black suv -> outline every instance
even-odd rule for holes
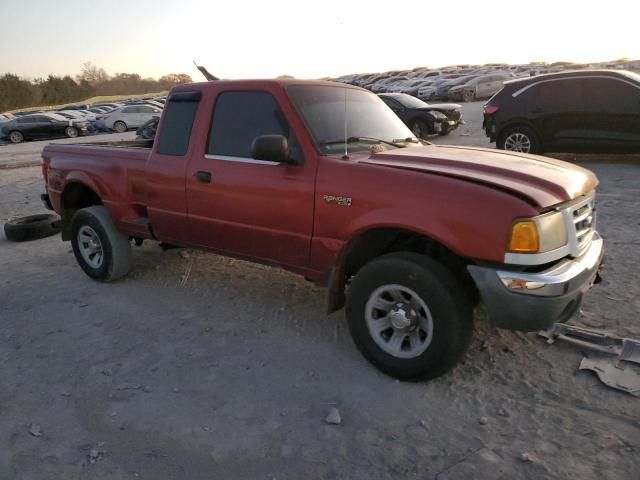
[[[556,152],[640,152],[640,75],[629,71],[595,70],[578,71],[549,74],[506,82],[503,89],[484,105],[484,128],[487,136],[501,149],[531,153]]]

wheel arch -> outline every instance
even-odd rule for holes
[[[71,219],[77,210],[88,207],[98,205],[103,205],[102,198],[98,195],[97,190],[94,186],[88,186],[87,182],[75,179],[68,182],[62,192],[61,199],[62,239],[66,241],[71,238]]]
[[[538,129],[533,122],[525,119],[515,119],[502,126],[496,134],[496,142],[508,131],[514,128],[523,126],[532,129],[537,136],[538,136],[538,140],[542,143],[542,137]]]
[[[328,284],[328,312],[330,313],[343,307],[345,303],[345,289],[349,279],[355,275],[365,265],[376,258],[389,253],[405,251],[423,254],[443,264],[446,268],[450,269],[459,280],[467,293],[472,303],[477,303],[479,295],[474,283],[466,268],[467,261],[449,248],[444,244],[431,236],[408,228],[396,226],[378,226],[361,231],[352,237],[342,249],[330,274]]]

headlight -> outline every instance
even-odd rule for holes
[[[539,216],[527,219],[519,219],[515,221],[512,227],[507,250],[513,253],[543,253],[558,249],[567,244],[567,233],[561,212],[551,212]]]

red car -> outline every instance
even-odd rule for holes
[[[221,81],[177,86],[171,91],[152,147],[97,145],[48,145],[43,151],[43,171],[46,187],[45,201],[62,216],[63,240],[71,240],[76,259],[88,276],[106,282],[126,276],[132,265],[132,241],[160,241],[282,267],[328,287],[328,311],[344,306],[353,338],[365,357],[386,373],[402,379],[430,379],[450,369],[463,354],[473,331],[473,306],[483,300],[495,326],[532,331],[571,317],[596,277],[603,254],[603,241],[595,230],[594,205],[596,178],[589,170],[547,158],[475,148],[436,146],[420,141],[376,95],[359,88],[335,83],[292,80],[264,80],[256,81]]]

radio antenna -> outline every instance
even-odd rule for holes
[[[348,130],[347,107],[347,88],[343,87],[344,91],[344,155],[342,156],[342,160],[349,160],[348,149]]]

